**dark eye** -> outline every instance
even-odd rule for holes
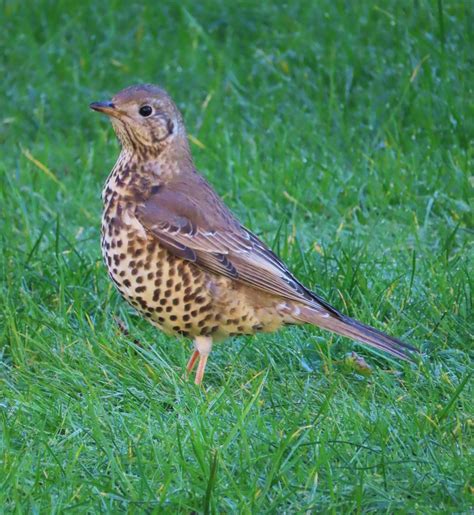
[[[152,107],[148,105],[143,105],[145,106],[140,107],[139,112],[140,115],[144,117],[147,117],[151,115],[153,111]]]

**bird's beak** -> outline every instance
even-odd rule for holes
[[[116,107],[111,101],[105,101],[103,102],[94,102],[89,105],[89,107],[93,110],[100,112],[109,116],[117,117],[117,119],[120,115],[120,112]]]

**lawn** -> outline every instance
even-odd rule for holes
[[[474,2],[451,0],[251,2],[210,1],[154,2],[43,1],[26,3],[8,0],[1,3],[0,178],[0,511],[22,513],[135,513],[470,512],[473,492],[472,288],[474,129]],[[310,327],[292,327],[275,334],[233,339],[215,348],[202,389],[183,379],[182,373],[191,349],[191,342],[163,336],[120,300],[106,274],[99,251],[100,190],[118,154],[118,144],[108,121],[88,109],[89,102],[106,99],[122,88],[143,81],[166,86],[184,113],[197,166],[242,220],[284,258],[297,277],[344,312],[407,341],[424,351],[424,358],[416,365],[400,364],[349,341]],[[348,357],[353,350],[367,361],[371,371],[359,370]],[[118,332],[114,315],[127,321],[129,337]]]

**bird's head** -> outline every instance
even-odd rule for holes
[[[109,101],[91,103],[90,108],[109,116],[115,131],[123,147],[131,151],[147,155],[158,154],[177,140],[186,140],[185,128],[180,112],[166,91],[154,85],[144,84],[129,87],[119,92]]]

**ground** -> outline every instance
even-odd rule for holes
[[[474,3],[454,1],[303,1],[283,3],[188,1],[180,2],[51,2],[2,2],[0,121],[0,237],[0,505],[6,512],[244,512],[468,512],[472,507],[473,483],[469,483],[473,414],[470,350],[472,346],[472,196],[474,153]],[[343,311],[421,348],[425,357],[416,365],[399,364],[346,340],[312,328],[289,328],[277,334],[235,339],[215,348],[202,390],[181,377],[192,345],[160,334],[123,304],[106,275],[99,251],[100,190],[119,150],[109,123],[87,108],[91,101],[104,100],[123,87],[140,82],[155,82],[167,88],[184,113],[197,165],[242,220],[285,259],[298,278]],[[114,314],[127,321],[129,337],[118,332]],[[354,350],[371,368],[358,367],[349,355]]]

